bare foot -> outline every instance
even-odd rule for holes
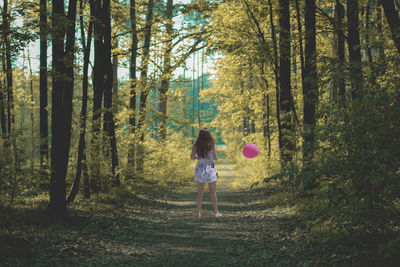
[[[201,214],[200,211],[197,215],[197,218],[201,218]]]
[[[222,214],[218,212],[216,214],[215,212],[215,217],[222,217]]]

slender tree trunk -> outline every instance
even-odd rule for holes
[[[349,56],[351,84],[351,95],[353,100],[362,97],[363,91],[363,76],[361,62],[361,53],[359,33],[359,28],[358,5],[358,0],[348,0],[347,3],[348,30],[348,38]]]
[[[337,63],[336,70],[337,72],[335,80],[335,87],[337,87],[338,99],[334,99],[337,103],[339,107],[343,108],[345,105],[345,80],[344,76],[345,68],[345,36],[343,31],[344,9],[343,5],[340,2],[340,0],[336,0],[335,9],[336,34],[337,36]]]
[[[86,142],[85,138],[86,132],[87,108],[88,96],[88,74],[89,60],[91,45],[93,23],[91,19],[89,23],[88,32],[87,42],[85,45],[85,37],[83,19],[83,0],[81,0],[80,3],[80,25],[82,45],[84,52],[83,72],[82,87],[82,108],[80,116],[80,132],[78,148],[77,165],[76,175],[74,181],[72,188],[67,199],[67,203],[73,203],[78,191],[81,177],[82,169],[84,170],[84,175],[86,182],[84,181],[85,187],[84,194],[86,198],[90,198],[90,193],[89,180],[87,171],[86,154],[85,150],[86,148]]]
[[[395,7],[394,2],[393,0],[379,0],[379,2],[382,6],[388,23],[391,30],[392,36],[392,38],[396,46],[398,51],[400,52],[400,19],[398,13],[398,12]]]
[[[264,65],[263,64],[260,68],[261,78],[264,83],[263,102],[263,111],[264,109],[263,116],[263,131],[264,145],[268,150],[268,158],[270,158],[271,154],[271,142],[270,121],[270,96],[268,92],[269,88],[268,80],[265,77]]]
[[[373,63],[373,61],[371,49],[369,33],[370,31],[370,20],[372,0],[368,0],[366,8],[365,25],[366,32],[365,33],[365,38],[366,50],[369,62],[371,67],[372,67]]]
[[[119,186],[120,184],[119,174],[118,167],[119,166],[115,130],[115,126],[114,115],[112,111],[113,83],[113,66],[111,60],[111,21],[110,0],[103,0],[103,4],[102,11],[103,16],[101,21],[104,23],[104,56],[103,54],[105,64],[101,67],[105,67],[104,84],[104,105],[105,109],[104,118],[104,130],[106,131],[109,142],[110,140],[111,154],[111,161],[113,180],[113,185]]]
[[[47,83],[48,78],[47,69],[47,36],[48,32],[47,15],[47,0],[40,0],[40,86],[39,84],[40,90],[40,161],[42,181],[48,180],[47,172],[43,169],[46,169],[48,165],[48,155],[49,151],[48,140],[48,113],[47,108],[48,104]]]
[[[152,27],[153,15],[154,0],[149,0],[146,18],[145,30],[144,37],[144,41],[142,57],[142,66],[140,80],[140,91],[141,91],[139,103],[139,115],[138,122],[139,142],[140,142],[139,146],[140,150],[138,151],[140,156],[137,159],[137,170],[142,173],[144,161],[144,150],[143,143],[145,135],[145,126],[144,128],[145,119],[146,103],[148,94],[147,81],[147,76],[150,52],[151,28]]]
[[[69,1],[68,16],[64,14],[64,0],[54,0],[52,10],[52,75],[53,84],[52,95],[52,135],[51,158],[50,198],[50,202],[47,211],[57,218],[63,217],[67,215],[66,204],[66,185],[65,180],[67,172],[71,131],[72,106],[73,84],[73,72],[75,33],[76,5],[76,0]]]
[[[94,50],[93,79],[93,101],[92,124],[92,147],[90,155],[91,155],[91,177],[90,182],[92,191],[97,192],[100,188],[100,164],[96,155],[101,154],[100,137],[101,120],[104,89],[103,79],[105,74],[103,65],[104,65],[104,50],[102,42],[102,37],[103,25],[100,17],[102,1],[97,1],[91,0],[90,3],[91,16],[93,17],[94,43]]]
[[[31,96],[31,112],[30,116],[31,122],[31,136],[33,140],[34,136],[34,126],[35,128],[34,119],[34,103],[33,80],[33,75],[31,61],[29,50],[28,48],[27,53],[29,69],[30,90]],[[32,140],[31,163],[31,167],[32,171],[34,169],[35,151],[35,142]]]
[[[161,83],[159,93],[159,100],[160,98],[159,106],[159,115],[160,119],[159,128],[159,137],[162,141],[166,139],[166,134],[167,112],[167,94],[169,87],[171,77],[172,73],[171,63],[172,47],[173,23],[172,17],[173,9],[173,0],[167,0],[166,12],[165,17],[166,15],[166,35],[164,55],[163,58],[164,58],[163,63],[164,61],[163,71],[161,77]]]
[[[6,95],[4,92],[5,85],[0,79],[0,120],[2,135],[3,138],[5,138],[7,134],[6,121],[5,107],[6,103]]]
[[[12,135],[15,122],[14,108],[13,85],[13,78],[11,58],[10,30],[10,26],[8,6],[8,0],[4,0],[3,5],[3,23],[2,27],[3,33],[3,39],[5,50],[5,70],[6,74],[7,108],[7,122],[8,138],[11,138],[11,133]]]
[[[299,33],[299,43],[300,57],[301,69],[302,87],[303,88],[305,87],[304,82],[304,72],[305,74],[304,67],[305,63],[304,65],[303,43],[302,26],[301,27],[300,12],[299,1],[297,0],[295,0],[296,10],[297,25]]]
[[[316,12],[315,0],[308,0],[305,4],[305,56],[303,98],[303,125],[304,129],[303,131],[304,135],[303,148],[303,170],[307,172],[313,171],[311,167],[314,155],[315,145],[315,129],[316,123],[315,112],[318,99],[317,63],[316,46],[316,35],[315,10]],[[305,188],[309,188],[313,186],[314,182],[314,177],[310,175],[311,180],[303,180]]]
[[[130,0],[130,16],[132,36],[131,37],[131,49],[130,68],[129,66],[130,74],[130,108],[131,112],[129,117],[130,131],[132,135],[132,139],[136,140],[135,136],[136,126],[136,99],[137,97],[136,92],[137,84],[136,71],[137,67],[136,64],[137,58],[138,40],[136,30],[136,11],[135,0]],[[135,170],[135,142],[129,143],[128,160],[128,167],[130,171],[130,174],[133,178]]]
[[[279,38],[280,62],[279,72],[280,82],[280,97],[281,123],[282,132],[281,133],[281,144],[280,151],[282,168],[288,168],[292,166],[292,162],[295,149],[293,134],[292,116],[291,95],[291,82],[290,59],[290,45],[291,41],[290,34],[290,23],[289,0],[279,0],[280,8],[279,20],[280,24]]]
[[[279,148],[283,147],[282,146],[282,131],[281,120],[280,109],[281,111],[280,104],[280,85],[279,70],[280,72],[279,65],[279,58],[277,44],[278,46],[275,27],[274,22],[273,9],[271,0],[268,0],[269,7],[270,19],[271,35],[273,43],[274,59],[274,74],[275,78],[276,94],[276,113],[278,129],[278,138]]]
[[[117,114],[118,114],[118,108],[119,110],[118,103],[118,66],[119,64],[118,57],[117,53],[116,53],[112,55],[112,59],[113,77],[113,90],[112,88],[113,101],[112,105],[113,105],[112,111],[114,115]],[[119,42],[118,37],[115,37],[115,39],[113,42],[112,50],[118,48]]]
[[[385,35],[383,31],[383,23],[382,8],[379,4],[376,7],[376,17],[377,31],[379,34],[378,50],[379,56],[378,62],[381,63],[379,65],[378,71],[379,75],[384,75],[386,71],[385,55],[385,51],[384,44],[386,44],[386,40]]]

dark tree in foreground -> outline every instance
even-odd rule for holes
[[[48,143],[48,115],[47,108],[48,104],[47,85],[47,36],[48,32],[47,17],[47,0],[40,0],[40,161],[42,169],[48,161],[48,149],[49,151]],[[43,179],[46,178],[45,172],[42,171]]]
[[[70,0],[69,3],[67,17],[64,12],[64,0],[54,0],[52,8],[52,88],[52,123],[51,168],[50,191],[50,201],[47,212],[55,217],[62,217],[67,215],[66,204],[66,178],[69,154],[71,131],[72,107],[73,85],[74,78],[73,71],[75,36],[76,4],[76,0]]]
[[[293,133],[291,94],[291,81],[290,58],[290,45],[291,41],[290,34],[290,23],[289,0],[279,0],[280,7],[279,18],[279,53],[280,63],[279,67],[280,87],[280,94],[279,103],[281,114],[281,145],[280,149],[281,163],[283,168],[292,166],[291,165],[295,148]]]
[[[303,122],[304,130],[303,153],[303,166],[305,171],[310,171],[310,166],[313,160],[314,152],[315,135],[314,130],[316,122],[315,115],[316,106],[318,99],[317,63],[316,60],[316,39],[315,10],[316,12],[315,0],[307,0],[305,4],[305,57],[303,91]],[[312,184],[314,181],[304,181],[306,187]]]

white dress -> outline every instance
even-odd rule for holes
[[[213,156],[214,156],[213,150],[210,150],[212,151],[208,154],[206,158],[198,158],[198,160],[195,171],[194,178],[195,181],[203,183],[211,183],[217,180],[218,178],[217,170],[213,160]]]

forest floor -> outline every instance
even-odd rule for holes
[[[219,209],[223,216],[215,219],[208,192],[205,190],[202,218],[195,218],[195,206],[196,188],[194,183],[188,192],[171,195],[166,199],[145,196],[127,195],[123,202],[104,199],[93,208],[84,208],[74,210],[69,220],[61,224],[48,221],[37,209],[25,210],[19,219],[17,214],[12,217],[13,224],[0,232],[0,266],[122,266],[289,266],[313,266],[312,262],[304,258],[299,262],[298,253],[295,253],[295,246],[302,237],[301,231],[297,230],[297,221],[289,206],[279,206],[269,207],[264,203],[270,192],[264,188],[234,190],[230,187],[235,178],[235,166],[223,158],[223,151],[219,151],[220,159],[217,163],[220,178],[217,184],[217,190]]]

